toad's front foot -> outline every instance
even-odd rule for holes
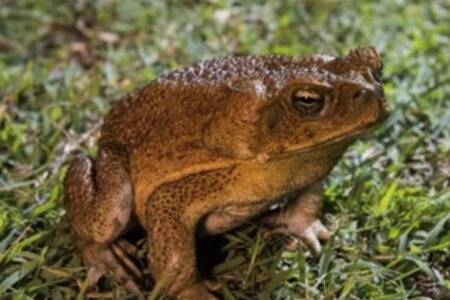
[[[305,227],[298,224],[294,221],[294,222],[282,225],[278,225],[269,231],[269,234],[276,233],[280,233],[288,236],[292,238],[293,243],[290,243],[287,245],[288,249],[292,250],[296,249],[300,240],[316,255],[320,255],[322,248],[320,241],[326,241],[331,238],[331,234],[326,227],[322,224],[320,220],[315,220],[309,226]]]
[[[315,220],[312,224],[305,229],[298,237],[318,256],[321,252],[321,243],[318,241],[326,241],[331,238],[331,234],[328,229],[324,226],[320,220]]]
[[[123,285],[129,291],[139,296],[143,295],[135,281],[135,279],[142,278],[143,274],[129,257],[135,250],[131,244],[124,240],[118,240],[110,244],[105,244],[87,241],[78,238],[77,242],[77,246],[82,253],[83,259],[88,271],[86,280],[87,288],[90,289],[94,288],[99,279],[104,275],[113,277],[118,283]]]
[[[325,227],[318,218],[322,200],[322,188],[320,184],[316,184],[308,190],[301,194],[299,198],[289,203],[278,211],[272,213],[263,219],[263,223],[273,228],[272,232],[282,233],[290,236],[294,238],[295,244],[299,240],[303,241],[314,254],[319,255],[321,251],[321,247],[320,240],[325,241],[331,238],[331,234]]]

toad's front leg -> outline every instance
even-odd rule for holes
[[[327,230],[318,218],[322,204],[323,192],[322,183],[314,185],[304,192],[296,199],[287,204],[286,206],[277,211],[273,212],[263,219],[263,223],[272,227],[274,231],[283,233],[291,236],[298,240],[302,240],[317,256],[321,251],[321,245],[319,240],[328,240],[331,236],[330,232]]]
[[[198,279],[196,262],[195,245],[195,236],[196,228],[195,224],[189,224],[184,215],[186,204],[195,199],[205,200],[200,188],[195,188],[195,184],[188,179],[166,184],[158,188],[148,199],[146,210],[146,225],[148,233],[148,258],[150,271],[156,282],[156,286],[161,286],[166,294],[179,300],[213,300],[218,299],[210,293],[202,282]]]

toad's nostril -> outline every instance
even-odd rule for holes
[[[363,101],[368,99],[369,96],[370,98],[371,92],[365,89],[361,89],[356,91],[355,92],[353,95],[353,99]]]
[[[359,90],[354,93],[352,98],[354,99],[358,99],[359,100],[361,98],[362,94],[363,93]]]

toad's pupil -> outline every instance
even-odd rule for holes
[[[319,99],[317,98],[310,97],[306,96],[308,97],[299,97],[293,100],[299,104],[308,107],[309,107],[313,106],[317,104]]]
[[[321,107],[324,103],[324,97],[323,95],[308,91],[297,91],[297,92],[293,94],[292,103],[293,101],[293,106],[297,109],[305,109],[309,110],[314,109]]]

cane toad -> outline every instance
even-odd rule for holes
[[[64,204],[77,244],[88,270],[88,282],[93,286],[104,273],[111,274],[132,291],[139,292],[132,276],[141,273],[126,255],[130,245],[120,239],[136,218],[147,232],[149,269],[155,280],[164,280],[166,293],[176,299],[216,299],[198,278],[195,254],[195,234],[221,234],[263,214],[263,221],[275,230],[280,230],[302,240],[315,252],[320,252],[320,240],[326,240],[331,235],[318,219],[320,204],[320,182],[328,174],[347,148],[356,138],[384,120],[387,114],[381,78],[382,62],[374,47],[351,50],[347,56],[312,55],[299,57],[265,55],[218,58],[201,62],[196,65],[171,72],[155,80],[140,90],[124,98],[114,106],[104,120],[96,160],[80,155],[70,165],[64,184]],[[290,199],[280,210],[268,211],[285,198]]]

